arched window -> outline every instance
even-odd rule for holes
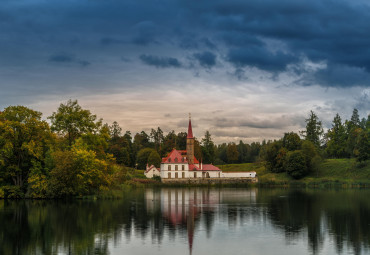
[[[177,162],[178,162],[178,159],[176,157],[174,161]]]
[[[169,157],[168,162],[171,162],[171,158],[170,159]]]

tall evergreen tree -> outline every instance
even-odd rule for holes
[[[333,120],[332,127],[333,128],[329,129],[326,135],[327,141],[327,145],[326,149],[328,156],[337,158],[346,156],[346,146],[347,136],[345,127],[342,123],[341,118],[338,113],[337,113]]]
[[[208,130],[207,130],[204,137],[201,142],[202,153],[203,157],[203,162],[206,163],[213,163],[215,159],[215,146],[211,138],[211,135]]]
[[[305,120],[306,124],[306,130],[300,132],[303,137],[307,140],[312,142],[316,147],[320,147],[321,143],[321,137],[323,133],[322,123],[317,116],[311,109],[309,118]]]

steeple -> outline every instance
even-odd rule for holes
[[[193,136],[192,130],[191,119],[191,115],[189,112],[189,123],[187,137],[186,149],[187,151],[187,159],[189,164],[194,164],[194,140],[195,140]]]
[[[189,113],[189,120],[188,129],[187,138],[194,138],[193,135],[192,131],[191,118],[191,113]]]

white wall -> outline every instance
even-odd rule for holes
[[[154,168],[151,169],[151,170],[145,173],[144,173],[147,178],[152,178],[154,176],[160,176],[160,173],[158,169]]]
[[[224,173],[223,171],[222,176],[222,177],[227,178],[249,178],[256,177],[256,172],[226,172]]]

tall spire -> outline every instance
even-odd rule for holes
[[[193,138],[192,128],[191,121],[191,113],[189,113],[189,122],[188,129],[187,138]]]

